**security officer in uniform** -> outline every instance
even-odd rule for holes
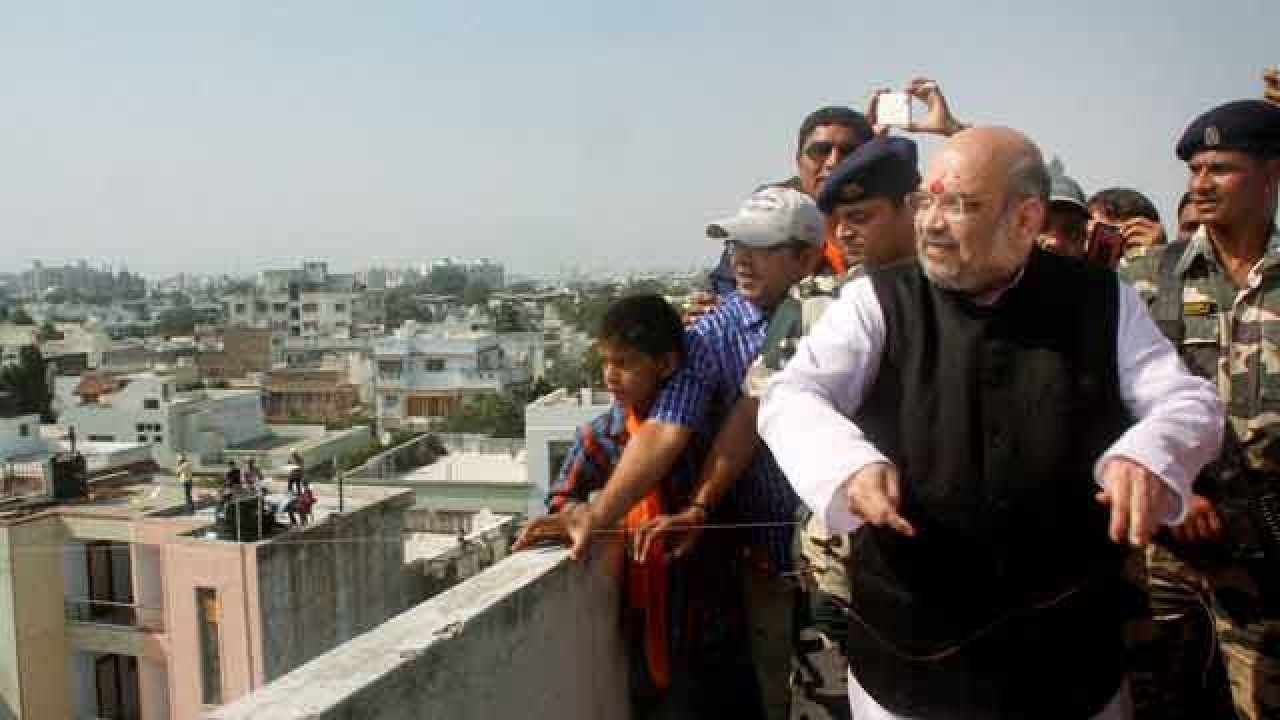
[[[862,273],[865,266],[885,264],[915,255],[914,213],[905,202],[905,195],[917,189],[920,181],[915,142],[903,137],[878,137],[859,147],[835,169],[818,197],[818,205],[833,225],[835,242],[850,260],[861,260],[842,275],[818,273],[793,286],[790,297],[771,315],[764,348],[747,375],[745,393],[758,398],[771,375],[786,364],[801,337],[815,324],[844,283]],[[828,534],[817,516],[806,517],[802,532],[797,532],[800,558],[796,568],[810,593],[797,626],[798,637],[795,669],[792,678],[792,717],[848,718],[847,667],[841,644],[846,620],[843,610],[850,598],[845,561],[850,545],[848,536]]]
[[[1177,154],[1190,168],[1189,192],[1202,226],[1189,241],[1157,249],[1124,269],[1125,277],[1152,299],[1152,315],[1195,372],[1216,382],[1227,408],[1227,437],[1221,457],[1200,476],[1186,521],[1170,532],[1148,558],[1147,568],[1154,609],[1173,619],[1187,619],[1201,597],[1206,599],[1205,615],[1211,614],[1237,714],[1244,719],[1280,718],[1280,233],[1275,224],[1280,173],[1280,107],[1258,100],[1243,100],[1213,108],[1192,122],[1177,145]],[[1152,717],[1168,717],[1168,696],[1153,701],[1163,706]],[[1177,693],[1180,683],[1166,680],[1157,691]],[[1209,646],[1200,659],[1211,660],[1214,647]]]

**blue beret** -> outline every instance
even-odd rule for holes
[[[1208,111],[1196,118],[1185,131],[1177,145],[1176,152],[1178,157],[1185,162],[1202,150],[1233,150],[1261,156],[1280,156],[1280,106],[1260,100],[1241,100],[1222,105]]]
[[[838,165],[824,184],[819,194],[818,205],[822,212],[829,213],[839,204],[854,202],[877,196],[899,197],[917,188],[920,180],[917,164],[917,146],[912,140],[902,137],[876,137],[861,145]]]

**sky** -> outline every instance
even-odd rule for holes
[[[421,262],[444,256],[497,259],[511,272],[546,277],[573,266],[592,271],[689,267],[712,262],[719,248],[702,233],[707,222],[731,213],[754,186],[794,174],[795,132],[805,113],[825,104],[863,106],[873,87],[901,87],[915,74],[937,79],[960,120],[1023,129],[1090,192],[1118,184],[1141,189],[1171,218],[1187,174],[1172,152],[1178,136],[1195,115],[1220,102],[1261,95],[1260,70],[1279,63],[1280,1],[1227,2],[891,3],[649,0],[645,3],[552,2],[534,3],[289,1],[16,3],[2,0],[0,15],[0,272],[84,258],[158,277],[179,273],[244,274],[321,258],[340,270]],[[939,143],[926,137],[921,145],[925,161]]]

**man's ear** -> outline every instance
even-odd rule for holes
[[[1048,215],[1048,208],[1045,201],[1032,197],[1020,200],[1015,216],[1015,228],[1019,237],[1029,238],[1033,244],[1045,227]]]

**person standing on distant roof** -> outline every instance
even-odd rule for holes
[[[191,463],[185,453],[180,453],[176,467],[177,475],[183,488],[186,506],[188,513],[193,513],[195,508],[193,497],[193,468]]]

